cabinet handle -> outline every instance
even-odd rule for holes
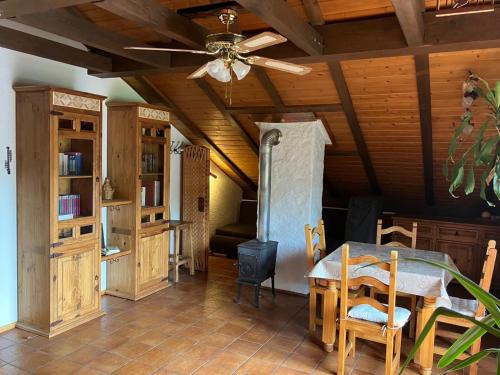
[[[140,261],[139,263],[138,261],[137,266],[140,267],[141,265]]]
[[[99,277],[97,274],[95,277],[96,282],[98,279],[99,281]]]

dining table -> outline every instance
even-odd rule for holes
[[[398,265],[396,281],[396,291],[423,297],[417,330],[421,329],[427,322],[437,306],[451,307],[451,301],[446,289],[453,277],[451,273],[443,269],[424,263],[408,260],[404,258],[417,258],[442,262],[452,267],[456,268],[451,258],[445,253],[432,251],[347,241],[351,258],[366,255],[374,256],[383,261],[389,261],[391,251],[398,250]],[[326,288],[323,296],[324,312],[323,321],[322,340],[327,351],[332,351],[335,341],[339,282],[341,277],[341,253],[342,245],[330,254],[319,260],[306,277],[325,280]],[[415,358],[415,362],[419,364],[421,374],[430,375],[432,371],[434,346],[435,325],[426,337]],[[348,270],[350,278],[365,276],[371,276],[387,285],[389,281],[389,272],[375,266],[366,266],[366,264],[351,265]]]

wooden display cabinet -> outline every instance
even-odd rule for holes
[[[16,87],[17,203],[18,267],[18,327],[49,337],[58,334],[101,315],[100,304],[100,239],[101,113],[103,97],[60,88],[31,87]],[[64,168],[64,153],[69,153],[76,159],[67,162]],[[71,213],[60,217],[63,208]],[[72,162],[72,171],[67,170]],[[61,199],[65,199],[64,207]]]
[[[134,300],[142,298],[168,286],[168,270],[169,238],[165,223],[169,218],[169,157],[170,135],[169,114],[164,108],[143,104],[108,103],[108,154],[107,165],[109,177],[115,189],[115,194],[119,199],[132,202],[130,204],[118,206],[108,210],[107,221],[107,245],[114,245],[131,254],[116,259],[107,265],[107,294]],[[148,191],[146,201],[141,203],[141,189],[144,185]],[[152,194],[156,189],[156,196]]]

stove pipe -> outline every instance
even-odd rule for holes
[[[258,211],[257,234],[257,240],[261,242],[265,242],[269,241],[270,204],[271,180],[272,147],[280,143],[282,136],[281,130],[276,129],[272,129],[263,134],[261,139],[259,157],[259,176],[258,199]]]

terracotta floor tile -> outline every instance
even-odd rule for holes
[[[132,339],[127,341],[121,345],[109,351],[112,353],[120,355],[126,358],[132,359],[137,357],[152,349],[152,346],[136,341]]]
[[[267,375],[272,373],[276,369],[278,365],[275,363],[267,362],[256,358],[252,358],[244,364],[237,372],[238,375]]]
[[[155,370],[153,367],[146,364],[139,362],[133,361],[128,363],[114,372],[113,371],[113,375],[147,375],[152,374]]]
[[[291,352],[295,350],[299,345],[301,343],[302,339],[291,339],[281,336],[275,336],[272,338],[266,344],[266,346],[274,347],[278,348],[282,350]]]
[[[67,355],[75,351],[83,346],[81,342],[68,338],[69,339],[59,340],[57,342],[51,343],[41,348],[40,350],[45,353],[54,355],[59,357]]]
[[[82,367],[75,372],[71,375],[106,375],[106,373],[98,370],[87,367]]]
[[[6,332],[1,335],[0,336],[1,337],[17,343],[24,343],[28,340],[37,336],[37,335],[31,333],[23,330],[19,329],[16,328]]]
[[[245,333],[249,329],[236,324],[231,323],[227,323],[216,331],[217,333],[222,334],[233,337],[235,338],[240,336]]]
[[[1,367],[0,368],[0,375],[29,375],[29,372],[23,370],[9,364],[8,364]]]
[[[274,334],[275,333],[264,330],[253,328],[252,328],[239,338],[244,340],[258,343],[263,344],[271,339],[274,335]]]
[[[23,354],[34,352],[36,349],[26,345],[22,344],[16,344],[0,350],[0,360],[4,361],[5,362],[12,362],[17,359],[17,358]]]
[[[75,351],[64,357],[64,359],[85,365],[94,360],[98,356],[105,352],[92,346],[87,345],[80,348]]]
[[[0,350],[3,349],[4,349],[15,344],[16,343],[12,341],[5,338],[0,337]]]
[[[196,344],[196,341],[192,340],[193,339],[186,338],[179,336],[173,336],[168,338],[161,344],[156,347],[163,350],[170,351],[176,353],[182,352],[190,348]]]
[[[230,375],[234,373],[234,370],[223,367],[218,366],[209,362],[198,369],[194,374],[199,375]]]
[[[218,348],[211,345],[207,343],[198,343],[184,352],[184,354],[196,359],[203,359],[207,360],[212,357],[216,355],[217,353],[221,351],[222,350]]]
[[[127,325],[113,332],[113,336],[120,336],[128,338],[133,338],[139,336],[145,332],[141,329],[139,329],[129,325]]]
[[[319,360],[308,356],[300,355],[302,354],[293,353],[284,361],[281,367],[285,367],[291,369],[304,372],[305,373],[311,373],[318,366]]]
[[[105,351],[109,351],[121,345],[129,340],[127,337],[120,336],[116,335],[108,335],[100,338],[95,341],[92,341],[89,345]]]
[[[73,374],[83,366],[78,363],[62,359],[60,360],[52,361],[38,368],[35,372],[38,375],[44,375],[65,374]]]
[[[279,365],[290,355],[290,353],[274,347],[267,347],[263,346],[253,357],[255,358],[269,362]]]
[[[15,361],[11,362],[12,365],[27,371],[30,371],[38,368],[42,366],[55,359],[54,356],[45,353],[39,352],[33,352],[29,353],[25,353],[20,355]]]
[[[210,365],[234,371],[238,369],[243,363],[247,361],[248,357],[238,354],[227,351],[223,351],[215,356],[209,363]]]
[[[260,344],[244,340],[238,339],[235,341],[226,348],[226,350],[239,354],[249,357],[250,357],[258,351],[262,345]]]
[[[159,368],[164,366],[178,354],[171,351],[165,350],[158,348],[154,348],[136,358],[136,361],[144,363],[149,365],[155,368]]]
[[[187,354],[185,355],[179,355],[172,359],[165,367],[166,369],[171,371],[176,374],[183,375],[191,374],[192,373],[206,363],[207,359],[194,358]]]
[[[86,366],[92,368],[102,371],[110,373],[118,369],[126,364],[129,360],[123,357],[110,353],[103,353],[97,357]]]
[[[313,372],[306,372],[290,368],[284,367],[280,367],[273,373],[276,375],[308,375],[312,373]]]
[[[168,335],[162,332],[155,329],[154,329],[147,331],[143,334],[142,335],[135,338],[136,341],[155,347],[164,341],[169,337]]]
[[[225,335],[216,333],[215,333],[208,336],[206,337],[199,342],[201,345],[201,343],[205,343],[217,348],[222,349],[226,348],[229,345],[235,340],[235,338],[230,336]]]

